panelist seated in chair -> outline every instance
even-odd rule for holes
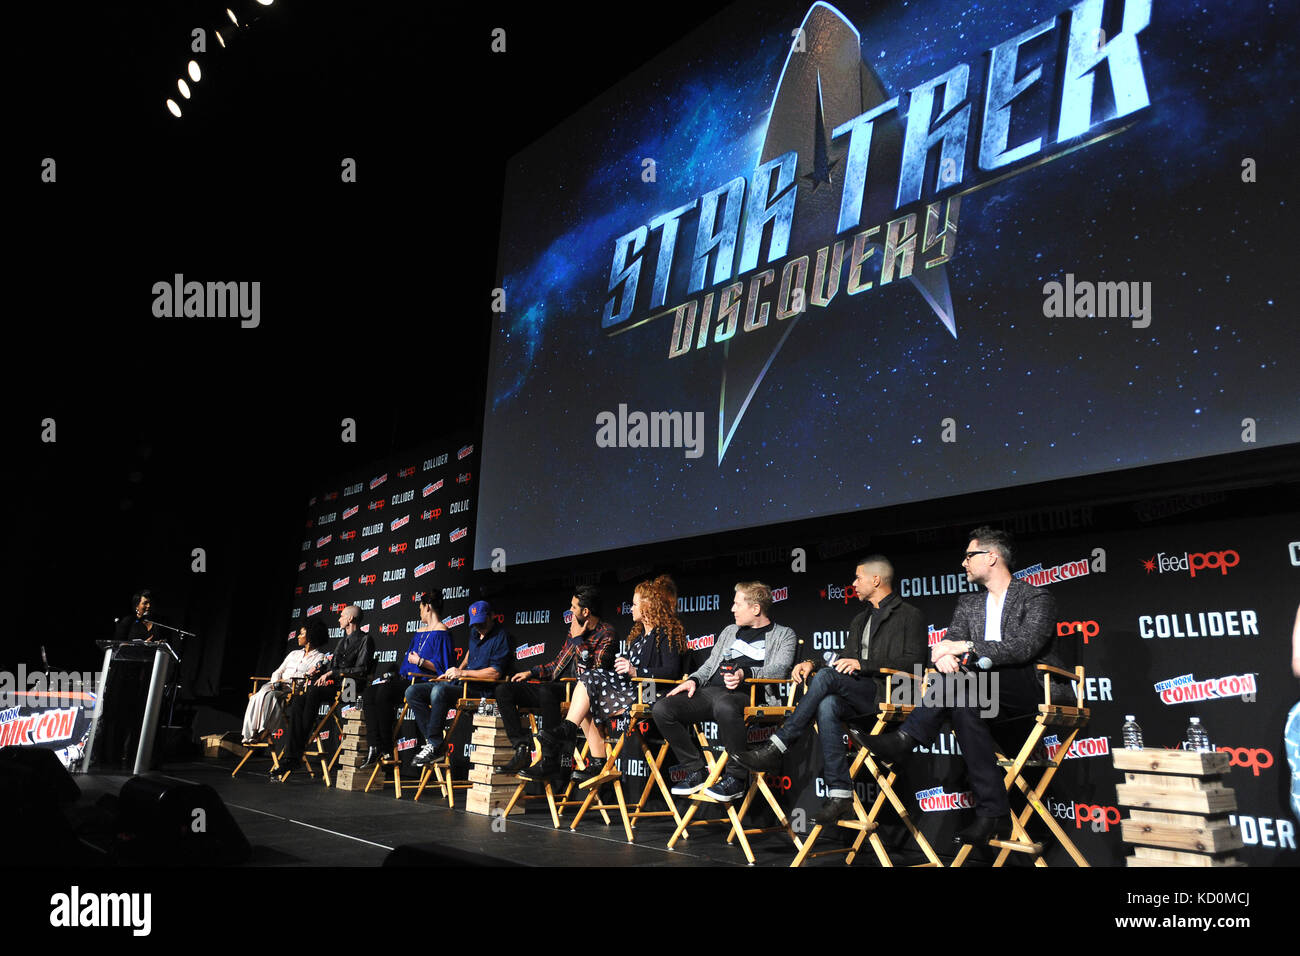
[[[794,666],[791,678],[808,686],[796,710],[764,745],[731,755],[731,759],[751,771],[774,773],[781,769],[783,755],[816,721],[823,753],[823,775],[828,796],[814,819],[824,826],[855,815],[849,766],[843,741],[846,721],[874,715],[885,701],[886,682],[879,669],[886,668],[909,671],[926,660],[927,638],[922,611],[901,599],[893,590],[894,566],[884,555],[872,554],[858,562],[853,587],[858,600],[868,605],[852,619],[842,653],[825,667],[820,661],[806,660]]]
[[[323,649],[328,642],[328,631],[321,621],[317,620],[300,627],[297,636],[297,647],[290,652],[271,676],[249,699],[242,726],[242,742],[246,745],[251,743],[269,728],[279,723],[283,717],[282,704],[291,687],[292,681],[303,678],[324,662],[325,657]]]
[[[312,730],[316,726],[321,705],[332,701],[346,680],[353,680],[358,690],[364,687],[373,666],[373,643],[369,635],[359,628],[364,612],[355,605],[347,605],[339,611],[339,624],[342,630],[342,636],[334,647],[330,660],[308,675],[308,681],[303,691],[295,697],[288,709],[289,739],[281,769],[292,769],[300,762]]]
[[[653,719],[688,777],[671,790],[676,795],[690,795],[704,788],[708,779],[707,762],[689,730],[694,722],[715,720],[722,743],[732,755],[746,751],[745,710],[749,697],[741,683],[746,678],[788,679],[796,652],[797,638],[792,628],[771,621],[772,591],[762,582],[743,582],[736,585],[732,611],[734,622],[721,632],[706,662],[653,707]],[[728,764],[724,775],[706,791],[715,800],[730,802],[743,797],[748,787],[748,772],[743,766]],[[764,688],[765,702],[773,707],[781,704],[773,684]]]
[[[508,674],[511,638],[507,630],[493,619],[491,607],[487,601],[478,601],[470,606],[468,613],[471,634],[463,666],[450,666],[439,675],[441,679],[411,685],[405,692],[405,698],[418,730],[425,744],[413,760],[415,766],[424,766],[435,761],[442,743],[447,713],[464,695],[466,681],[500,681]]]
[[[538,735],[543,754],[537,763],[519,773],[520,778],[540,781],[556,776],[560,771],[559,756],[572,748],[580,727],[589,743],[589,758],[584,769],[573,773],[572,780],[581,783],[600,774],[604,767],[607,752],[601,724],[627,711],[639,699],[635,677],[673,679],[682,674],[682,656],[686,650],[684,629],[667,592],[659,581],[645,581],[635,587],[631,611],[634,624],[628,636],[626,651],[614,659],[613,669],[596,668],[583,673],[574,689],[565,720]],[[655,685],[651,684],[642,691],[642,700],[652,700]]]
[[[537,708],[544,730],[553,730],[559,726],[561,719],[560,701],[564,693],[559,681],[565,678],[580,678],[591,669],[609,669],[613,664],[613,646],[616,635],[614,626],[601,619],[602,607],[600,590],[592,585],[580,585],[574,589],[571,599],[571,620],[567,639],[554,659],[514,674],[510,681],[497,688],[497,706],[515,754],[509,762],[495,769],[500,774],[514,774],[528,767],[532,761],[532,741],[521,720],[518,706]],[[535,680],[541,683],[522,683]]]
[[[1014,546],[1011,534],[985,526],[972,530],[963,563],[968,580],[986,590],[960,596],[945,638],[930,649],[942,685],[929,691],[896,732],[866,738],[865,745],[874,756],[896,763],[909,757],[915,746],[932,742],[943,722],[950,718],[976,800],[976,820],[955,835],[955,844],[981,844],[1010,835],[1009,805],[1003,770],[998,766],[991,720],[1033,716],[1042,700],[1042,685],[1034,666],[1040,663],[1062,667],[1051,646],[1056,632],[1056,601],[1049,592],[1012,578]],[[1073,701],[1067,682],[1052,679],[1052,700]],[[931,705],[940,689],[939,706]]]
[[[419,599],[421,627],[414,633],[407,651],[395,670],[391,664],[386,672],[375,677],[363,693],[363,706],[368,746],[367,757],[361,769],[369,769],[394,749],[393,731],[397,713],[402,704],[406,690],[415,683],[426,681],[443,674],[453,664],[454,650],[449,630],[442,621],[443,602],[439,594],[430,588]]]

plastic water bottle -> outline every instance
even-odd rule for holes
[[[1213,750],[1206,730],[1201,724],[1199,717],[1192,717],[1189,722],[1184,749],[1193,752],[1209,752]]]
[[[1143,738],[1141,729],[1135,719],[1135,715],[1126,715],[1125,721],[1122,728],[1123,744],[1125,749],[1136,750],[1143,750]]]
[[[481,696],[480,701],[477,712],[480,714],[486,714],[486,700],[485,696]]]

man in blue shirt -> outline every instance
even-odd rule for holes
[[[463,696],[465,680],[498,681],[507,677],[511,638],[507,631],[493,621],[490,605],[484,600],[471,605],[468,612],[471,634],[463,667],[449,667],[439,678],[426,683],[414,684],[406,691],[405,697],[417,727],[427,742],[413,760],[413,765],[422,766],[433,761],[442,742],[443,728],[448,711]]]

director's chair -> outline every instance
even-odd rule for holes
[[[648,747],[640,730],[640,725],[650,720],[650,705],[644,701],[644,692],[647,685],[677,682],[670,680],[658,680],[651,678],[631,678],[637,687],[637,699],[626,711],[600,723],[598,728],[606,740],[606,753],[605,764],[597,775],[578,784],[579,792],[585,791],[585,797],[570,826],[570,831],[576,831],[584,815],[591,809],[599,811],[608,823],[608,812],[618,809],[628,843],[634,843],[633,820],[629,812],[622,785],[622,773],[616,765],[627,741],[636,734],[641,740],[642,753],[653,767],[652,775],[663,785],[660,769],[665,751],[662,747],[657,764],[650,758]],[[676,811],[669,795],[669,811],[645,811],[644,806],[649,797],[650,788],[648,780],[636,808],[638,818],[671,814],[676,818]],[[615,795],[614,804],[598,798],[600,790],[607,783],[612,784]]]
[[[1088,867],[1088,862],[1053,816],[1043,801],[1051,782],[1078,734],[1089,722],[1090,710],[1084,706],[1084,666],[1076,666],[1073,672],[1045,664],[1036,664],[1035,669],[1043,677],[1044,701],[1039,705],[1028,735],[1014,759],[1008,759],[1000,747],[996,752],[999,764],[1006,768],[1004,784],[1009,794],[1013,786],[1024,793],[1027,803],[1021,812],[1011,814],[1012,832],[1010,840],[991,839],[988,844],[1000,850],[992,866],[1002,867],[1012,852],[1033,856],[1033,866],[1046,867],[1043,844],[1030,839],[1025,826],[1033,814],[1037,814],[1077,866]],[[1075,701],[1068,706],[1052,703],[1051,678],[1055,675],[1076,682]],[[1049,756],[1042,741],[1050,727],[1068,733],[1059,743],[1054,755]],[[951,866],[961,867],[975,846],[964,843]],[[1022,773],[1027,767],[1042,768],[1039,780],[1032,786]]]
[[[367,782],[363,792],[368,792],[376,777],[390,767],[394,770],[392,780],[396,799],[400,799],[403,788],[401,780],[401,754],[398,748],[400,730],[409,712],[409,704],[404,697],[392,732],[393,748],[391,754],[381,757]],[[454,666],[460,666],[467,654],[467,650],[457,652]],[[408,687],[417,681],[413,677],[408,683]],[[408,789],[415,783],[406,785]],[[422,682],[429,678],[422,678]]]
[[[267,726],[250,742],[242,745],[245,749],[245,753],[231,774],[233,779],[253,755],[252,754],[265,750],[272,759],[272,771],[279,769],[279,759],[272,745],[271,736],[274,729],[268,721]],[[248,694],[249,700],[258,693],[261,684],[269,683],[270,677],[250,677],[252,684],[252,691]],[[287,703],[292,697],[296,684],[292,681],[288,681],[291,688],[290,693],[281,706]]]
[[[560,828],[560,819],[568,807],[581,806],[584,800],[570,799],[575,785],[571,779],[566,780],[563,792],[557,795],[554,779],[542,780],[542,792],[538,794],[527,794],[526,789],[531,780],[518,779],[516,788],[503,813],[508,817],[519,802],[546,799],[554,828]],[[521,717],[527,717],[535,755],[542,751],[535,708],[519,707],[518,711]],[[571,767],[584,767],[587,758],[589,746],[585,738],[581,749],[574,747],[572,753],[559,755],[562,767],[567,759]],[[565,685],[565,698],[561,703],[561,720],[567,712],[576,678],[563,678],[558,682]],[[606,824],[611,823],[607,811],[601,810],[601,814]],[[492,782],[497,782],[495,773]]]
[[[454,808],[454,794],[456,789],[467,789],[474,785],[470,779],[454,780],[452,762],[454,733],[467,714],[471,720],[478,710],[479,701],[488,696],[481,690],[495,687],[497,680],[484,680],[461,679],[463,696],[454,704],[455,712],[450,723],[445,727],[441,754],[423,768],[414,801],[418,801],[431,780],[447,799],[449,807]],[[474,696],[473,690],[476,685],[480,690],[479,696]],[[436,678],[438,682],[444,679]]]
[[[392,781],[396,800],[401,798],[403,786],[401,779],[401,754],[398,748],[399,735],[402,725],[406,720],[409,709],[409,704],[404,698],[391,734],[394,746],[390,754],[380,757],[367,781],[363,791],[368,793],[376,778],[388,768],[392,768]],[[408,788],[415,784],[407,784]]]
[[[767,783],[764,772],[750,772],[748,788],[738,811],[733,802],[726,802],[726,816],[712,819],[696,820],[695,815],[702,806],[723,804],[705,792],[722,777],[730,756],[725,750],[719,757],[713,753],[698,723],[695,734],[709,768],[704,787],[687,798],[691,802],[667,845],[671,851],[690,827],[730,822],[731,828],[726,840],[727,846],[737,839],[750,866],[756,862],[747,836],[755,834],[784,831],[798,850],[802,848],[802,842]],[[743,682],[749,685],[750,699],[744,710],[744,721],[747,732],[751,727],[782,721],[794,710],[794,697],[799,686],[788,677],[783,679],[763,678],[745,678]],[[745,828],[744,820],[756,796],[761,794],[779,822],[776,826]],[[786,704],[780,705],[760,705],[757,701],[758,686],[790,683]]]
[[[332,786],[330,773],[341,752],[342,746],[342,726],[338,716],[338,712],[342,702],[343,682],[339,681],[338,688],[325,714],[320,716],[308,737],[308,747],[313,749],[304,749],[301,759],[310,777],[315,778],[317,769],[312,766],[311,760],[319,760],[319,768],[323,781],[327,787]],[[335,742],[332,754],[327,753],[321,739],[327,732],[326,728],[332,720],[334,727],[334,738]],[[284,773],[278,778],[282,782],[286,782],[296,767],[284,767]],[[284,757],[284,751],[282,747],[279,757]],[[276,759],[276,767],[280,767],[279,758]]]
[[[868,838],[882,868],[895,866],[878,832],[880,814],[888,802],[926,858],[921,867],[941,867],[942,863],[929,842],[913,822],[904,803],[893,788],[898,775],[896,770],[885,772],[868,751],[857,739],[861,731],[851,728],[849,733],[856,753],[848,771],[854,783],[864,767],[879,789],[869,811],[865,809],[855,789],[852,796],[855,814],[855,819],[835,821],[837,827],[857,832],[851,846],[811,852],[825,826],[819,823],[814,825],[791,864],[800,868],[807,859],[846,853],[845,865],[851,865],[864,841]],[[894,678],[907,678],[917,683],[915,700],[923,689],[923,679],[910,672],[889,668],[881,668],[880,672],[885,675],[885,698],[879,705],[874,725],[867,736],[874,736],[905,720],[916,705],[894,703]]]

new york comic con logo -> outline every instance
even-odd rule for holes
[[[1106,36],[1118,0],[1084,0],[1055,15],[907,90],[888,91],[874,68],[862,59],[862,37],[850,21],[829,3],[813,3],[798,30],[775,86],[757,169],[661,212],[615,238],[601,328],[610,337],[669,316],[668,360],[719,345],[722,354],[717,453],[719,464],[768,369],[805,312],[907,279],[954,339],[957,329],[945,264],[955,255],[961,196],[1124,130],[1124,119],[1150,106],[1138,38],[1150,23],[1152,0],[1126,0],[1117,34]],[[853,301],[859,315],[888,320],[889,300],[867,296]]]

